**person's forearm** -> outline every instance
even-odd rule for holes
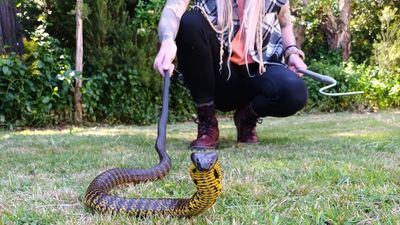
[[[175,40],[177,33],[179,29],[180,20],[183,14],[186,10],[189,4],[190,0],[167,0],[166,4],[162,12],[158,28],[160,43],[164,40],[170,39]]]
[[[305,57],[304,52],[299,49],[297,45],[296,47],[296,42],[291,21],[290,15],[289,2],[287,2],[281,9],[280,13],[279,14],[279,21],[281,28],[282,41],[283,45],[285,60],[288,64],[290,56],[294,54],[301,58],[304,62]]]
[[[279,21],[281,29],[282,39],[284,49],[285,49],[289,46],[294,45],[296,45],[296,42],[295,37],[293,31],[293,26],[291,22],[291,18],[290,14],[289,3],[286,3],[281,9],[280,13],[279,14]]]

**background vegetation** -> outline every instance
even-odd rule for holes
[[[82,75],[74,72],[73,58],[75,38],[75,6],[69,2],[60,0],[17,0],[16,4],[18,15],[24,29],[24,38],[25,53],[21,55],[9,53],[0,56],[0,126],[10,128],[21,126],[47,126],[71,123],[73,118],[72,90],[75,76],[80,76],[83,80],[84,123],[133,124],[145,124],[154,123],[157,119],[160,105],[161,81],[160,76],[151,68],[158,47],[157,24],[164,1],[160,0],[139,1],[135,0],[85,0],[84,15],[84,70]],[[323,84],[305,78],[309,86],[310,98],[305,111],[375,111],[382,109],[399,108],[400,101],[400,30],[399,1],[376,1],[356,0],[352,1],[351,19],[349,25],[352,46],[350,57],[344,61],[341,56],[340,49],[331,48],[326,30],[328,18],[339,16],[340,12],[338,1],[330,0],[313,0],[307,1],[291,0],[295,24],[305,28],[305,39],[302,47],[306,53],[309,68],[316,71],[333,77],[340,83],[334,91],[364,90],[366,94],[359,96],[333,98],[322,96],[317,91]],[[180,121],[189,119],[193,110],[191,100],[186,89],[178,81],[178,76],[174,76],[171,93],[171,120]]]

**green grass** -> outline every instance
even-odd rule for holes
[[[267,118],[257,128],[262,143],[256,146],[237,145],[235,141],[236,131],[231,119],[220,119],[221,144],[218,151],[223,172],[223,192],[214,207],[193,219],[159,218],[155,217],[143,219],[97,214],[84,207],[81,200],[88,185],[95,176],[105,170],[115,167],[126,167],[147,168],[156,164],[158,159],[154,148],[156,125],[144,127],[127,126],[109,127],[75,128],[70,129],[10,132],[0,132],[0,224],[400,224],[400,112],[384,112],[373,114],[352,114],[348,113],[294,116],[286,118]],[[188,144],[196,134],[195,124],[191,123],[168,124],[168,139],[167,148],[172,160],[173,166],[167,177],[160,181],[132,186],[113,191],[118,195],[128,197],[189,197],[195,188],[188,175],[189,155]]]

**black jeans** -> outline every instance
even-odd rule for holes
[[[245,65],[238,65],[230,63],[231,74],[228,76],[229,72],[226,62],[226,54],[224,57],[224,62],[220,71],[220,44],[215,32],[210,26],[206,18],[198,11],[193,10],[185,13],[182,17],[178,34],[176,40],[177,46],[178,68],[183,73],[185,82],[187,84],[195,104],[209,103],[207,102],[214,101],[216,109],[223,111],[231,111],[250,103],[257,114],[261,117],[269,116],[280,117],[291,116],[304,107],[307,99],[307,89],[303,80],[282,64],[277,63],[266,66],[266,72],[261,75],[258,72],[258,63],[249,64],[250,74],[254,75],[250,77]]]

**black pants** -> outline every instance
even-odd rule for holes
[[[265,73],[260,76],[258,73],[258,63],[249,64],[250,72],[253,76],[249,76],[248,72],[245,65],[238,65],[230,63],[231,74],[228,80],[229,71],[226,64],[226,55],[220,73],[220,44],[215,32],[210,26],[205,17],[198,11],[192,10],[184,14],[181,20],[180,26],[176,41],[178,49],[177,53],[179,70],[183,73],[185,81],[189,88],[192,98],[196,104],[209,103],[207,102],[214,101],[216,109],[223,111],[231,111],[250,103],[257,114],[261,117],[269,116],[282,117],[293,115],[305,105],[307,98],[307,89],[303,80],[285,66],[280,64],[267,65]]]

